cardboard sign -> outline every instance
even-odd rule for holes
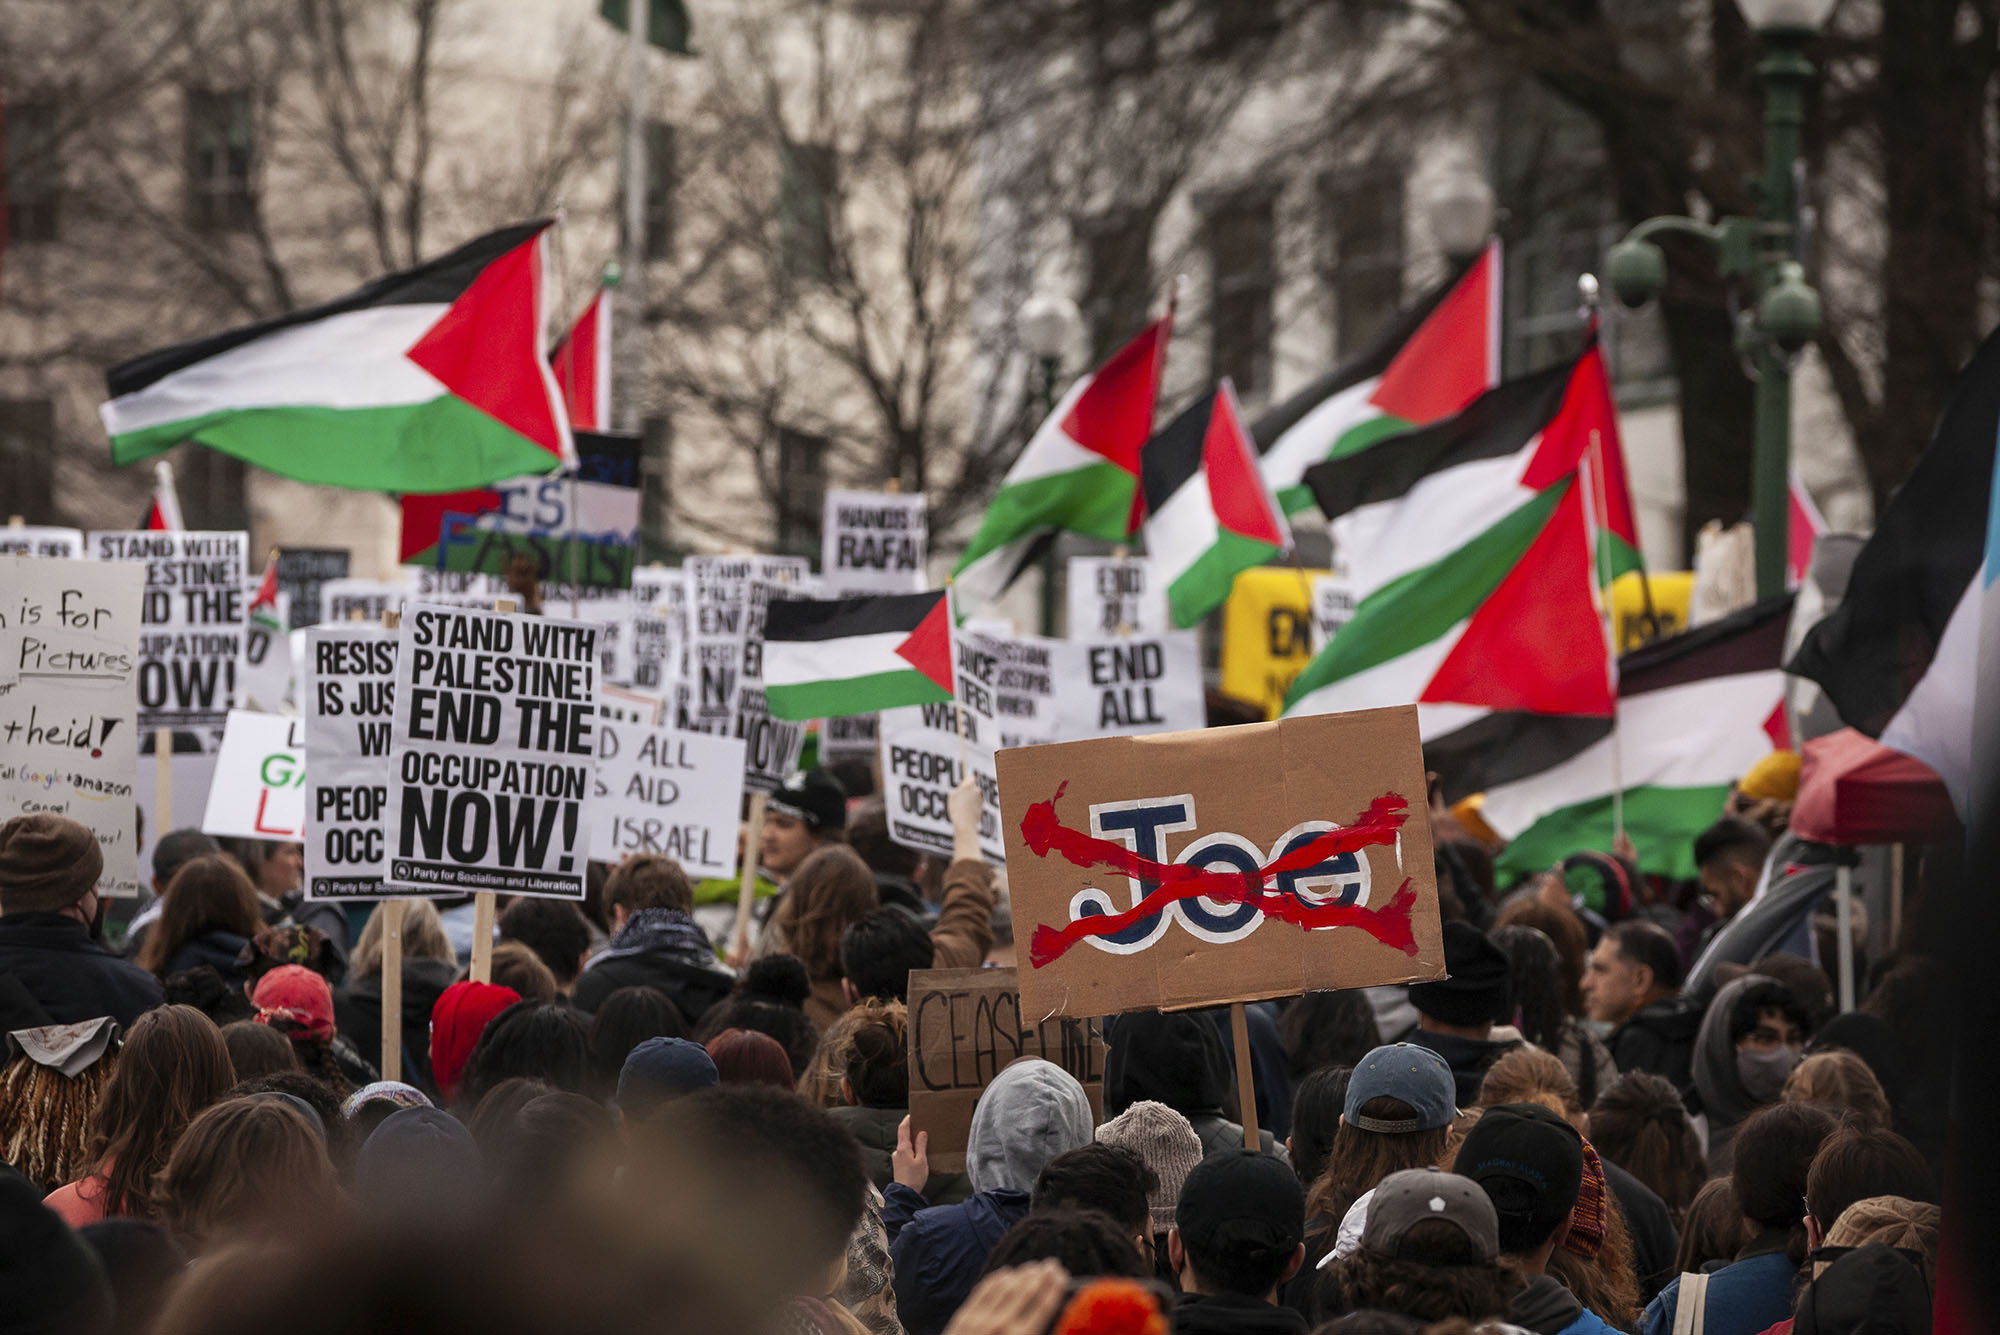
[[[692,878],[731,877],[737,873],[737,839],[745,748],[740,739],[608,721],[599,726],[598,767],[592,809],[591,858],[613,864],[634,853],[663,853],[676,859]]]
[[[54,811],[85,824],[96,835],[105,860],[99,891],[105,895],[136,896],[140,886],[134,795],[138,742],[135,709],[144,573],[137,565],[27,556],[0,556],[0,733],[0,823],[27,812]]]
[[[200,829],[210,835],[301,842],[305,827],[307,765],[303,726],[296,720],[279,715],[233,709],[229,715]]]
[[[397,650],[397,633],[376,625],[326,622],[306,630],[302,687],[303,738],[311,760],[306,783],[305,892],[308,899],[365,900],[385,897],[382,878],[392,708]]]
[[[1054,676],[1055,715],[1053,736],[1066,740],[1198,729],[1207,722],[1198,632],[1174,631],[1166,634],[1084,642],[1061,642],[1056,649],[1057,660],[1065,665]]]
[[[925,570],[927,551],[927,516],[925,496],[836,490],[826,493],[822,534],[822,581],[833,596],[873,593],[902,593],[922,591],[927,585]]]
[[[277,578],[280,593],[289,598],[289,629],[296,630],[317,624],[323,619],[323,592],[329,582],[348,578],[351,567],[351,554],[346,548],[279,548],[277,559]]]
[[[386,883],[396,889],[484,891],[582,899],[590,835],[584,811],[595,781],[597,670],[596,628],[588,623],[417,604],[405,611],[399,633],[390,746]]]
[[[1312,604],[1311,651],[1314,656],[1322,651],[1335,634],[1352,619],[1358,605],[1352,581],[1343,576],[1328,573],[1313,577],[1311,581]]]
[[[1097,1018],[1054,1018],[1035,1022],[1036,1010],[1023,1005],[1014,968],[911,971],[908,995],[909,1108],[913,1130],[929,1133],[928,1158],[932,1171],[962,1172],[973,1111],[981,1094],[1003,1068],[1022,1058],[1042,1058],[1061,1067],[1082,1083],[1096,1122],[1103,1118],[1102,1086],[1107,1050]]]
[[[1282,710],[1285,692],[1312,656],[1310,576],[1329,573],[1261,567],[1240,572],[1224,607],[1219,690],[1224,695],[1262,707],[1268,718],[1275,719]]]
[[[97,559],[143,561],[146,574],[138,683],[138,727],[148,730],[167,728],[221,728],[237,700],[236,669],[242,654],[247,599],[245,592],[247,534],[240,532],[139,531],[92,533],[90,546]]]
[[[1183,733],[1074,742],[1005,751],[999,757],[1011,904],[1021,955],[1021,1001],[1029,1014],[1100,1015],[1147,1007],[1182,1008],[1437,978],[1444,970],[1423,762],[1414,706]]]
[[[0,529],[0,555],[23,555],[61,559],[79,559],[85,556],[84,536],[81,530],[59,527],[13,526]]]
[[[1173,629],[1169,613],[1166,587],[1147,558],[1074,556],[1067,563],[1068,638],[1082,640],[1129,635],[1157,635]]]

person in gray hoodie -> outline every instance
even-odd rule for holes
[[[973,1112],[966,1152],[966,1170],[975,1194],[954,1205],[930,1206],[920,1190],[929,1175],[926,1133],[911,1133],[907,1117],[900,1128],[893,1163],[895,1179],[886,1190],[883,1222],[890,1241],[898,1313],[908,1335],[939,1335],[976,1284],[987,1255],[1004,1234],[1029,1211],[1031,1189],[1043,1166],[1056,1156],[1093,1141],[1093,1113],[1080,1082],[1059,1067],[1042,1059],[1023,1059],[1003,1069],[981,1095]]]
[[[1809,1035],[1806,1016],[1786,985],[1765,976],[1747,975],[1722,987],[1705,1013],[1695,1042],[1692,1076],[1705,1122],[1708,1167],[1712,1175],[1726,1174],[1733,1166],[1733,1140],[1736,1130],[1756,1109],[1779,1101],[1786,1078],[1802,1058],[1804,1042]]]

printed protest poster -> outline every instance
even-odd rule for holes
[[[406,609],[399,631],[391,736],[385,882],[395,889],[476,891],[582,899],[590,834],[584,812],[594,785],[596,748],[597,630],[587,623],[416,603]]]
[[[955,702],[912,706],[881,711],[878,716],[881,772],[889,836],[893,841],[943,859],[952,856],[953,833],[947,804],[950,793],[968,769],[984,795],[979,834],[982,856],[996,864],[1005,860],[994,743],[999,731],[993,711],[1000,660],[962,633],[954,636]]]
[[[1048,1060],[1075,1077],[1084,1088],[1096,1122],[1103,1121],[1103,1083],[1107,1049],[1096,1017],[1035,1019],[1040,1012],[1024,1009],[1015,968],[911,971],[908,994],[909,1110],[913,1132],[928,1132],[928,1157],[932,1171],[962,1172],[972,1116],[979,1096],[1003,1068],[1024,1057]]]
[[[144,572],[138,565],[16,555],[0,559],[0,823],[27,812],[50,811],[71,817],[93,830],[105,858],[99,889],[104,895],[135,896],[140,888],[135,793],[138,739],[135,710]]]
[[[304,731],[301,721],[279,715],[242,710],[230,711],[200,827],[203,832],[217,836],[301,842],[305,827],[307,766]]]
[[[811,579],[808,563],[803,558],[760,556],[690,557],[683,567],[688,584],[688,662],[689,696],[676,724],[686,729],[721,734],[736,733],[735,714],[740,705],[741,679],[748,656],[752,678],[761,675],[761,632],[751,625],[753,617],[759,617],[770,589],[753,596],[754,586],[776,584],[803,589]]]
[[[1150,636],[1172,630],[1166,586],[1149,560],[1143,557],[1073,556],[1067,563],[1068,638],[1079,640],[1138,634]]]
[[[323,619],[323,592],[329,582],[346,579],[351,570],[351,553],[345,548],[280,547],[277,558],[279,591],[289,599],[289,629],[296,630],[317,624]]]
[[[91,553],[99,560],[143,562],[146,578],[138,683],[138,728],[220,729],[237,701],[236,669],[242,656],[247,602],[245,592],[247,534],[242,532],[140,531],[92,533]]]
[[[615,864],[632,853],[662,853],[677,859],[692,878],[729,877],[737,874],[737,839],[746,749],[741,739],[607,721],[599,726],[598,767],[592,809],[591,858]]]
[[[775,792],[797,768],[806,732],[805,721],[774,718],[770,713],[762,682],[764,628],[769,601],[781,587],[757,578],[750,583],[746,599],[743,663],[739,676],[731,733],[746,744],[746,765],[742,786],[752,791]]]
[[[326,623],[362,622],[379,625],[384,612],[399,611],[411,594],[413,588],[407,579],[383,580],[344,578],[327,581],[322,587],[322,620]]]
[[[972,628],[969,622],[962,641],[996,660],[989,686],[996,749],[1045,743],[1056,739],[1054,672],[1057,660],[1064,652],[1062,642],[1041,637]]]
[[[868,760],[878,751],[878,716],[873,714],[827,718],[821,722],[817,751],[823,765],[845,760]]]
[[[926,588],[927,524],[926,500],[922,494],[900,494],[836,490],[826,493],[822,534],[821,580],[830,596],[918,592]]]
[[[1004,751],[998,757],[1023,1006],[1032,1014],[1099,1015],[1146,1007],[1188,1007],[1436,978],[1444,969],[1423,761],[1414,705],[1193,732],[1063,743]]]
[[[247,578],[243,586],[247,611],[243,641],[243,658],[237,669],[239,704],[246,708],[271,713],[287,712],[293,704],[294,670],[287,619],[289,613],[288,596],[280,587],[271,600],[259,602],[264,580],[259,577]]]
[[[1315,576],[1311,581],[1312,604],[1311,651],[1316,656],[1342,627],[1351,621],[1357,606],[1353,582],[1344,576],[1329,573]]]
[[[48,558],[77,559],[85,557],[84,535],[81,530],[61,527],[25,526],[0,527],[0,555],[26,555]]]
[[[1310,578],[1327,571],[1258,567],[1239,573],[1224,607],[1219,690],[1223,695],[1264,708],[1267,718],[1276,718],[1281,713],[1286,690],[1312,657]]]
[[[688,629],[688,581],[679,569],[647,567],[635,572],[632,591],[633,605],[628,630],[629,685],[643,691],[665,692],[671,682],[684,681],[687,675]]]
[[[1061,668],[1055,674],[1055,737],[1065,740],[1197,729],[1206,725],[1204,684],[1197,631],[1173,631],[1161,635],[1081,642],[1062,642],[1056,649]]]
[[[305,893],[309,899],[377,899],[385,895],[382,879],[393,697],[397,658],[397,632],[375,624],[326,622],[306,630],[301,698],[305,747],[311,759],[306,782]]]

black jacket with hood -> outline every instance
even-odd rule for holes
[[[1651,1002],[1633,1014],[1611,1036],[1607,1042],[1619,1072],[1640,1071],[1657,1075],[1674,1084],[1691,1114],[1700,1111],[1692,1074],[1693,1054],[1704,1011],[1679,995]]]
[[[1509,1038],[1480,1040],[1449,1033],[1427,1030],[1420,1027],[1408,1035],[1407,1042],[1430,1049],[1442,1057],[1450,1068],[1454,1077],[1456,1102],[1461,1109],[1477,1106],[1480,1087],[1488,1070],[1501,1056],[1523,1046],[1523,1040],[1517,1035]]]
[[[108,1015],[128,1028],[140,1014],[165,1003],[160,981],[91,938],[88,925],[60,913],[16,912],[0,917],[0,977],[11,977],[19,987],[7,989],[17,1000],[23,991],[48,1017],[43,1023],[71,1023]],[[10,1013],[25,1015],[24,1007]]]
[[[1213,1024],[1195,1014],[1140,1011],[1116,1017],[1107,1028],[1108,1053],[1105,1069],[1103,1097],[1106,1118],[1114,1117],[1138,1101],[1157,1101],[1187,1117],[1201,1141],[1204,1155],[1243,1147],[1243,1128],[1225,1116],[1224,1107],[1233,1086],[1233,1072]],[[1259,1128],[1260,1150],[1277,1154],[1276,1141],[1269,1130]]]
[[[1275,1306],[1258,1299],[1232,1294],[1197,1295],[1188,1293],[1175,1305],[1171,1325],[1172,1335],[1304,1335],[1308,1328],[1305,1319],[1288,1307]]]

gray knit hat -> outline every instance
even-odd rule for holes
[[[1133,1150],[1158,1177],[1160,1187],[1147,1198],[1153,1231],[1161,1233],[1174,1225],[1176,1208],[1185,1179],[1202,1158],[1202,1143],[1186,1117],[1160,1102],[1145,1100],[1131,1104],[1123,1113],[1098,1128],[1096,1141]]]

